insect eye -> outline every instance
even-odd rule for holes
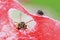
[[[44,15],[44,13],[40,10],[38,10],[37,13],[39,15]]]

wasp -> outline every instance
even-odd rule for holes
[[[18,22],[15,22],[18,29],[27,29],[27,23],[32,22],[30,21],[34,21],[32,19],[25,23],[26,22],[21,21],[22,20],[22,16],[24,15],[20,14],[20,20],[19,24]]]
[[[21,22],[19,23],[18,24],[18,29],[27,29],[27,24],[26,26],[25,22]]]
[[[17,28],[20,29],[27,29],[27,27],[28,25],[26,24],[30,22],[34,20],[29,20],[29,21],[25,23],[26,22],[23,22],[17,23]]]

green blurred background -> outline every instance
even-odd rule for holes
[[[45,14],[45,15],[53,18],[60,21],[60,0],[25,0],[21,1],[23,0],[18,0],[28,11],[32,13],[36,13],[38,9],[39,10],[42,10]]]

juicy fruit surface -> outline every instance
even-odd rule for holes
[[[27,14],[28,14],[27,11],[23,10],[25,9],[20,6],[18,5],[20,4],[15,1],[8,1],[4,0],[6,1],[2,0],[3,1],[0,0],[0,5],[1,3],[0,10],[0,40],[60,40],[60,22],[58,22],[49,18],[41,16],[36,16],[31,14],[28,16],[32,16],[32,17],[36,23],[36,25],[34,29],[34,30],[31,31],[27,29],[25,30],[21,30],[23,29],[19,30],[15,27],[17,26],[15,25],[14,24],[10,18],[9,19],[8,10],[11,8],[15,8],[24,12]]]

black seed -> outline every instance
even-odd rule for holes
[[[37,13],[39,15],[44,15],[44,13],[40,10],[38,10]]]

